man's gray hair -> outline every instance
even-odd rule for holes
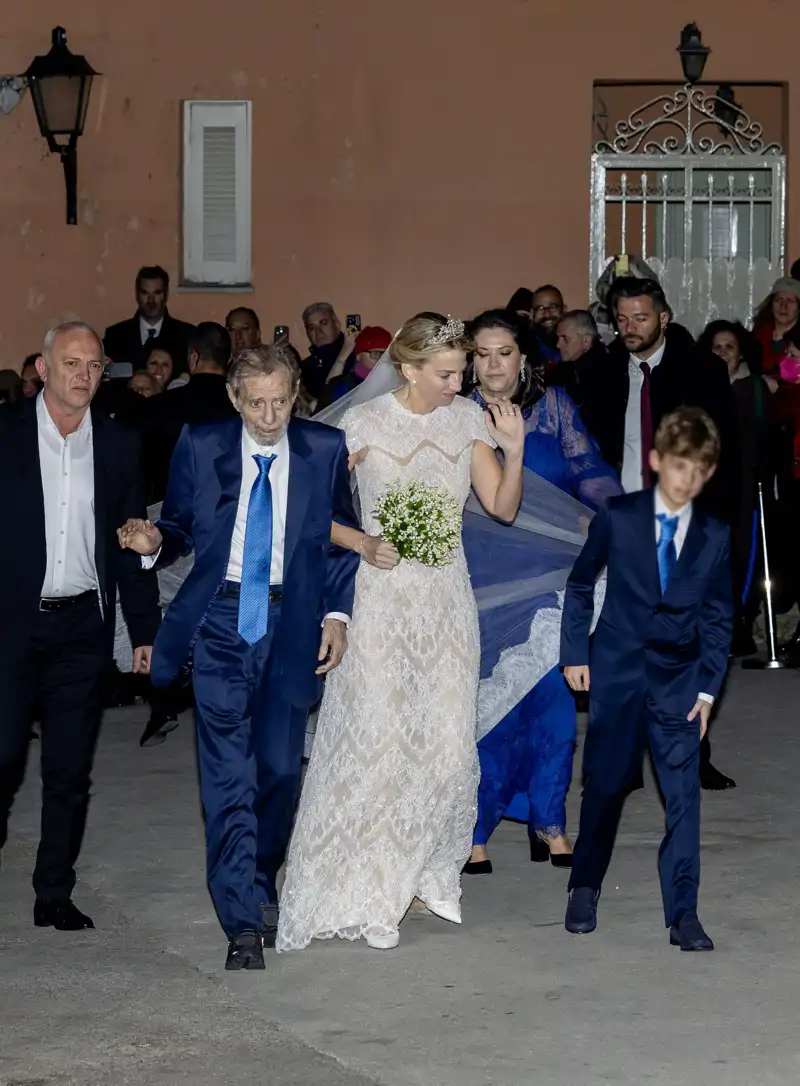
[[[568,321],[573,323],[578,334],[591,336],[598,339],[598,329],[595,321],[591,314],[586,310],[577,309],[565,312],[559,321],[559,325]]]
[[[335,317],[335,311],[333,306],[328,302],[318,302],[310,305],[305,308],[302,315],[303,325],[307,325],[309,317],[316,312],[322,312]]]
[[[246,378],[256,376],[269,376],[282,367],[290,374],[292,396],[296,395],[299,389],[301,374],[293,348],[283,344],[271,344],[245,348],[236,355],[228,371],[227,382],[238,404],[243,382]]]
[[[78,332],[84,332],[93,335],[101,346],[101,352],[105,358],[102,338],[92,326],[82,321],[74,320],[60,323],[50,328],[45,336],[42,355],[46,363],[51,363],[52,349],[55,339],[63,333]]]

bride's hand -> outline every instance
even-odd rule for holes
[[[369,446],[365,446],[348,457],[348,470],[352,472],[356,466],[364,460],[367,455],[369,450]]]
[[[397,566],[401,559],[400,555],[395,546],[380,536],[365,535],[361,548],[362,557],[371,565],[380,569],[390,570]]]
[[[515,456],[522,457],[524,449],[524,423],[520,407],[509,402],[487,405],[485,416],[488,432],[507,458]]]

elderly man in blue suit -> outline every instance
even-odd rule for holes
[[[229,395],[241,418],[184,428],[173,457],[166,497],[159,522],[129,521],[120,531],[120,544],[141,554],[144,566],[165,565],[194,551],[194,566],[166,615],[153,651],[151,678],[156,685],[168,685],[190,667],[193,674],[201,786],[207,838],[207,875],[212,899],[229,941],[226,969],[263,969],[263,946],[273,946],[277,924],[276,878],[285,856],[299,792],[306,715],[319,696],[320,677],[338,665],[346,648],[346,626],[351,612],[358,555],[330,544],[331,521],[356,528],[344,434],[336,429],[291,417],[300,374],[292,351],[281,345],[246,349],[237,356],[228,374]]]
[[[683,407],[661,420],[649,464],[659,477],[657,488],[616,497],[593,518],[586,543],[568,579],[562,622],[561,660],[567,682],[575,690],[591,690],[590,716],[584,751],[585,782],[565,926],[573,934],[593,932],[602,882],[608,868],[625,797],[641,768],[645,746],[649,746],[666,806],[666,832],[658,858],[665,919],[671,943],[688,952],[714,949],[697,916],[700,863],[700,788],[698,769],[700,742],[726,673],[732,630],[732,595],[728,528],[704,513],[696,501],[719,460],[719,436],[712,420],[698,408]],[[604,567],[608,571],[605,601],[590,645],[595,580]]]

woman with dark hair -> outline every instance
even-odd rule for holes
[[[757,339],[739,322],[717,320],[710,323],[698,339],[698,356],[702,360],[714,355],[725,361],[731,386],[735,411],[734,453],[737,459],[736,484],[737,490],[732,517],[732,561],[736,610],[733,650],[736,655],[750,655],[757,650],[751,631],[760,606],[759,594],[753,590],[757,580],[754,574],[758,551],[755,532],[758,481],[766,479],[769,447],[769,401],[777,386],[776,378],[761,375],[762,348]]]
[[[551,668],[491,730],[479,738],[481,777],[473,852],[465,873],[491,873],[485,844],[503,817],[528,822],[531,859],[565,867],[571,863],[571,845],[566,835],[565,799],[571,776],[576,726],[574,701],[557,667]],[[521,407],[525,431],[524,466],[593,510],[622,490],[616,473],[603,462],[596,444],[583,425],[575,405],[561,388],[545,388],[532,336],[513,312],[497,309],[484,312],[471,322],[468,329],[475,346],[465,374],[464,393],[483,407],[512,403]]]
[[[756,313],[753,324],[753,333],[763,349],[763,372],[769,375],[776,375],[782,358],[785,354],[789,335],[800,323],[800,281],[790,277],[783,277],[775,283],[770,294],[761,304]]]

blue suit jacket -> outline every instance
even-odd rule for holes
[[[284,558],[283,602],[271,660],[271,672],[283,684],[283,693],[293,704],[307,708],[319,697],[320,680],[315,676],[323,616],[330,612],[352,613],[358,555],[330,544],[331,521],[358,528],[352,500],[344,434],[335,428],[293,418],[288,427],[290,458]],[[173,455],[167,491],[158,525],[164,537],[159,567],[195,551],[195,565],[166,613],[154,649],[150,675],[156,685],[169,685],[187,668],[198,631],[220,586],[225,580],[242,479],[242,420],[238,417],[228,421],[184,427]]]
[[[587,540],[569,576],[562,619],[561,666],[590,664],[592,722],[602,719],[611,726],[624,728],[632,712],[641,715],[646,698],[661,720],[685,721],[700,691],[717,698],[726,673],[732,630],[732,591],[729,558],[729,530],[695,505],[680,556],[665,591],[661,594],[656,551],[654,489],[615,497],[597,512],[590,526]],[[608,570],[605,603],[590,645],[590,636],[595,582],[604,566]]]

